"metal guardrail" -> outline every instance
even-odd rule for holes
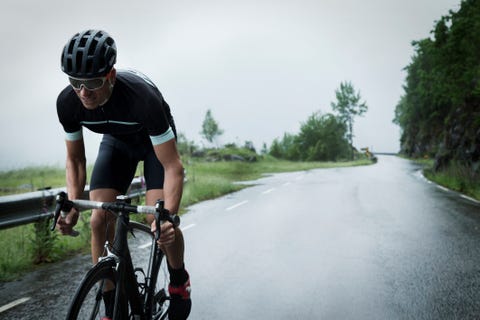
[[[56,195],[61,191],[66,191],[66,188],[47,189],[38,191],[14,195],[0,197],[0,229],[4,229],[21,225],[27,224],[44,220],[52,217],[54,209],[54,203]],[[127,194],[131,198],[137,198],[145,194],[145,188],[142,178],[134,178]],[[89,188],[87,185],[83,194],[83,198],[88,199]]]

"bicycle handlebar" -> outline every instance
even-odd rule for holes
[[[129,213],[154,214],[157,225],[156,238],[159,239],[160,221],[169,221],[177,228],[180,224],[180,220],[179,216],[170,214],[168,210],[164,208],[164,200],[158,200],[155,206],[132,205],[126,202],[124,198],[120,197],[120,200],[113,202],[102,202],[87,200],[68,200],[66,192],[59,192],[56,197],[56,203],[55,210],[53,214],[53,222],[51,227],[51,231],[54,231],[60,214],[64,212],[69,212],[72,208],[81,209],[101,209],[117,213],[122,212]],[[74,236],[78,235],[78,231],[74,231],[71,235]]]

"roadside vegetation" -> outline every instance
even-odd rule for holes
[[[480,201],[480,175],[476,173],[469,168],[459,163],[451,163],[445,168],[441,170],[434,170],[435,162],[433,159],[415,159],[415,161],[423,166],[423,173],[426,178],[438,184],[447,188],[461,193]]]

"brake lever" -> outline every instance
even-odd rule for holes
[[[180,224],[180,217],[177,215],[172,215],[168,210],[164,208],[164,201],[162,200],[157,200],[156,205],[155,204],[156,211],[154,215],[155,217],[156,228],[155,235],[155,240],[158,241],[160,237],[160,231],[161,221],[168,221],[172,223],[174,227],[175,228],[179,226]]]
[[[60,215],[64,218],[65,218],[68,212],[72,209],[73,205],[70,201],[68,201],[67,195],[66,193],[62,191],[62,192],[58,193],[56,197],[56,204],[53,217],[53,222],[51,227],[51,231],[54,231]],[[75,237],[79,235],[79,231],[73,230],[72,231],[69,235],[73,237]]]
[[[52,225],[50,229],[52,231],[54,231],[63,207],[67,198],[67,197],[66,193],[62,191],[63,192],[59,192],[56,197],[56,204],[53,217],[53,221]]]

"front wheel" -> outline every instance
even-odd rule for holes
[[[111,311],[107,311],[104,293],[113,289],[116,283],[115,279],[114,268],[115,266],[114,261],[105,260],[94,266],[86,275],[76,293],[69,308],[66,319],[68,320],[85,319],[93,320],[96,319],[101,319],[107,315],[111,316]],[[112,309],[112,302],[110,298],[110,305]]]

